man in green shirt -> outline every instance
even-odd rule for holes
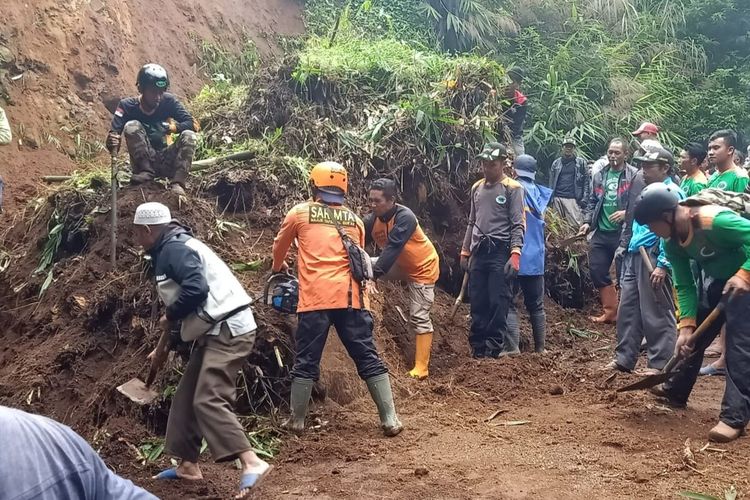
[[[584,224],[580,227],[579,234],[593,233],[590,239],[589,264],[592,282],[599,291],[604,313],[600,316],[591,318],[594,322],[615,323],[617,318],[618,300],[617,293],[610,274],[610,269],[620,242],[623,223],[626,217],[626,210],[631,184],[636,175],[636,169],[627,163],[627,149],[624,139],[613,139],[609,144],[607,154],[609,164],[592,176],[592,189],[584,213]]]
[[[708,179],[700,168],[707,155],[707,150],[702,144],[694,142],[686,144],[680,154],[680,165],[683,177],[680,187],[687,197],[693,196],[707,187]]]
[[[715,174],[709,179],[708,187],[728,191],[741,193],[746,189],[749,180],[747,172],[734,164],[734,155],[737,143],[738,142],[736,133],[730,130],[719,130],[713,134],[709,139],[708,154],[708,161],[710,166],[715,166],[716,170]]]
[[[674,188],[661,183],[646,186],[639,199],[635,212],[635,219],[641,224],[647,224],[654,233],[665,239],[665,253],[672,266],[680,313],[679,335],[675,347],[675,354],[684,360],[684,366],[672,379],[651,391],[677,406],[685,406],[698,374],[706,347],[711,343],[726,321],[726,354],[727,362],[726,385],[720,413],[720,421],[709,433],[709,439],[718,442],[732,441],[741,435],[750,420],[750,324],[746,318],[750,305],[750,239],[750,221],[730,209],[717,205],[689,206],[690,201],[678,202]],[[690,265],[691,258],[698,263],[706,275],[714,279],[707,287],[708,308],[701,305]],[[702,322],[725,295],[728,299],[725,312],[698,340],[694,334],[697,323]]]

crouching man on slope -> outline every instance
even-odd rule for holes
[[[362,284],[354,279],[346,245],[365,246],[365,232],[362,220],[343,205],[348,188],[347,172],[339,163],[328,161],[315,165],[310,174],[313,200],[296,205],[287,214],[273,244],[273,272],[280,272],[288,268],[285,260],[292,242],[297,239],[299,280],[298,327],[295,336],[296,350],[290,399],[291,416],[284,424],[287,429],[295,433],[303,433],[312,386],[320,377],[320,363],[330,327],[334,326],[340,339],[356,366],[359,376],[364,380],[377,407],[383,432],[387,436],[396,436],[403,428],[396,414],[388,372],[377,351],[373,337],[373,320],[368,308],[367,292]]]
[[[137,207],[134,219],[136,242],[144,248],[152,258],[159,296],[166,306],[166,312],[159,322],[164,330],[181,321],[180,335],[183,341],[194,341],[190,357],[172,401],[167,426],[165,452],[181,459],[180,465],[157,474],[154,479],[175,479],[199,480],[203,477],[198,463],[203,438],[216,462],[240,460],[242,469],[238,498],[246,498],[272,468],[254,453],[245,433],[232,409],[236,398],[235,378],[255,344],[256,325],[250,305],[251,299],[225,263],[206,245],[192,236],[190,230],[171,218],[170,210],[161,203],[149,202]]]

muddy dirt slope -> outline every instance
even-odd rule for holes
[[[21,0],[4,0],[0,9],[0,105],[6,109],[14,132],[14,145],[0,148],[0,172],[9,188],[7,210],[31,196],[38,175],[67,173],[77,167],[67,157],[80,153],[89,139],[103,137],[111,115],[108,110],[120,98],[135,92],[134,83],[137,69],[146,62],[157,62],[166,66],[171,74],[173,92],[181,96],[192,96],[203,84],[199,75],[196,48],[202,40],[235,48],[246,36],[253,40],[262,56],[269,58],[278,53],[277,37],[300,34],[303,30],[300,5],[294,0],[216,0],[212,1],[182,0],[108,2],[101,0],[40,0],[32,2]]]

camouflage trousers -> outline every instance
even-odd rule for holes
[[[181,132],[178,139],[172,144],[161,150],[155,150],[149,141],[146,130],[139,121],[133,120],[126,123],[123,132],[130,158],[132,174],[148,174],[153,177],[161,177],[168,178],[171,182],[185,185],[193,158],[197,143],[197,134],[192,131],[185,131]]]

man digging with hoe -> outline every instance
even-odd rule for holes
[[[202,441],[204,437],[213,457],[218,462],[240,460],[242,468],[238,499],[246,498],[272,468],[254,453],[245,433],[232,409],[236,396],[235,379],[253,348],[257,328],[250,305],[251,299],[226,264],[207,246],[192,236],[190,230],[171,218],[170,210],[160,203],[150,202],[137,207],[134,219],[136,242],[152,256],[159,296],[166,306],[166,311],[158,323],[163,330],[171,330],[171,326],[181,322],[180,335],[182,341],[193,342],[190,358],[174,395],[167,424],[165,452],[181,459],[179,466],[160,472],[154,479],[202,480],[202,474],[198,464]],[[155,349],[148,358],[157,354]]]

